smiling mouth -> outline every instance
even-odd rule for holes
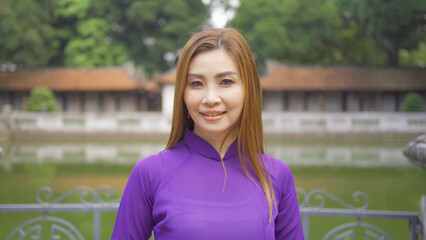
[[[226,111],[224,112],[212,112],[200,113],[203,115],[209,117],[213,117],[223,115],[225,113],[226,113]]]

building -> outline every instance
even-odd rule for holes
[[[423,96],[423,105],[426,106],[426,68],[384,68],[362,67],[326,67],[304,66],[286,66],[268,63],[266,74],[261,79],[261,84],[263,91],[263,111],[268,112],[399,112],[405,95],[410,92],[417,92]],[[109,68],[76,69],[72,68],[23,70],[0,72],[0,106],[8,104],[16,111],[24,110],[30,90],[36,87],[46,87],[52,90],[55,94],[59,111],[67,112],[124,112],[161,111],[168,116],[172,115],[175,75],[176,69],[172,69],[168,73],[154,75],[152,79],[146,79],[141,72],[130,67],[113,67]]]
[[[366,111],[385,112],[396,112],[401,111],[401,105],[406,94],[410,92],[418,92],[423,98],[423,105],[426,106],[426,68],[384,68],[362,67],[310,67],[269,65],[267,74],[262,77],[261,83],[263,91],[263,111],[293,111],[308,112],[312,111],[323,112],[362,112]]]
[[[25,109],[25,104],[29,95],[30,90],[36,87],[45,87],[50,89],[54,92],[59,110],[65,112],[135,112],[140,111],[161,110],[161,103],[160,90],[157,84],[142,78],[140,73],[129,67],[113,67],[109,68],[76,69],[74,68],[42,69],[10,71],[0,72],[0,106],[5,105],[11,105],[14,111],[21,111]]]

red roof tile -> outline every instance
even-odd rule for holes
[[[176,68],[174,68],[170,70],[169,71],[162,74],[155,74],[153,78],[154,80],[155,81],[162,84],[174,84],[176,80]]]
[[[261,79],[261,85],[264,90],[277,91],[340,91],[344,90],[377,91],[395,91],[426,90],[426,68],[381,68],[359,67],[298,67],[277,66],[269,68],[269,73]]]
[[[24,91],[29,90],[35,87],[46,87],[56,91],[109,91],[132,90],[138,89],[140,84],[129,76],[126,68],[118,67],[112,68],[71,69],[46,69],[24,70],[19,70],[15,72],[0,72],[0,90],[19,91]]]
[[[274,66],[269,68],[269,74],[261,78],[261,85],[264,90],[275,91],[342,91],[347,90],[358,91],[401,91],[426,90],[426,68],[380,68],[358,67],[328,67]],[[72,69],[49,69],[21,70],[14,72],[0,72],[0,90],[19,91],[26,91],[38,86],[44,86],[56,91],[116,91],[135,90],[141,88],[150,91],[158,91],[158,84],[173,84],[175,80],[176,68],[161,75],[155,75],[152,81],[136,81],[130,77],[126,68],[116,67],[114,68]]]
[[[261,78],[261,85],[264,90],[275,91],[343,91],[347,90],[374,91],[397,91],[426,90],[426,68],[383,68],[361,67],[312,67],[296,66],[292,67],[284,66],[275,66],[269,68],[269,74]],[[173,84],[175,81],[175,69],[162,75],[156,75],[154,78],[156,82],[167,84]]]

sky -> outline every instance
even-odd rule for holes
[[[213,27],[221,28],[225,27],[227,22],[233,18],[235,13],[234,8],[238,7],[239,3],[239,0],[228,0],[232,8],[227,10],[221,5],[219,4],[213,4],[216,5],[212,10],[210,22],[212,23]],[[212,0],[203,0],[201,1],[205,4],[210,4]]]

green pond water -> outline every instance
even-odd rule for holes
[[[368,195],[369,201],[368,210],[408,211],[420,212],[420,197],[426,194],[426,171],[410,164],[402,154],[402,149],[406,141],[394,141],[390,143],[379,143],[361,139],[351,142],[331,141],[284,141],[280,138],[267,141],[266,148],[267,153],[284,161],[290,166],[294,175],[296,187],[308,192],[317,189],[322,189],[355,207],[363,206],[364,201],[356,202],[353,198],[354,192],[361,191]],[[17,203],[36,203],[36,191],[42,186],[51,186],[54,198],[61,195],[73,188],[84,185],[94,189],[107,185],[111,187],[113,195],[107,199],[119,198],[123,190],[129,174],[133,166],[139,159],[159,151],[164,147],[165,140],[109,141],[104,139],[87,141],[73,140],[62,141],[57,139],[53,140],[13,141],[0,143],[7,153],[0,161],[0,204]],[[356,221],[350,218],[341,219],[312,217],[310,224],[310,239],[320,239],[330,230],[342,223]],[[25,213],[2,213],[0,217],[0,239],[6,239],[7,235],[22,222],[41,214]],[[397,220],[376,220],[365,221],[379,227],[390,234],[395,239],[409,239],[408,222]],[[60,214],[49,214],[49,215],[62,217],[74,224],[87,239],[92,239],[93,217],[90,213],[74,213]],[[101,214],[102,239],[109,239],[115,219],[115,212]],[[325,207],[341,207],[328,198]],[[78,196],[73,195],[65,202],[78,202]]]

